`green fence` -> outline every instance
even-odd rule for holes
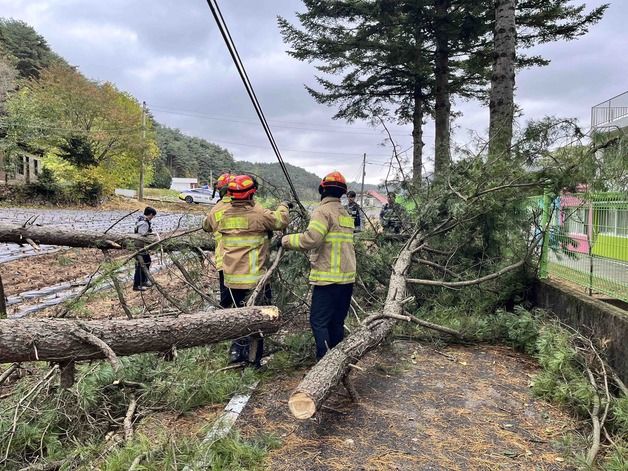
[[[622,194],[601,193],[590,195],[564,195],[554,198],[548,196],[536,199],[538,206],[542,208],[541,228],[547,227],[543,243],[540,276],[561,279],[580,286],[590,295],[604,295],[628,303],[628,195]]]

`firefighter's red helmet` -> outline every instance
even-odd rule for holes
[[[333,171],[324,177],[321,182],[319,186],[319,193],[322,194],[325,189],[336,188],[342,190],[343,194],[347,192],[347,186],[345,177],[341,173],[337,171]]]
[[[231,177],[227,186],[227,194],[235,200],[246,200],[251,198],[256,193],[258,185],[255,179],[248,175],[239,175]]]

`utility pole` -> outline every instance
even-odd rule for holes
[[[364,153],[363,156],[362,180],[361,184],[360,199],[360,205],[361,209],[363,207],[364,193],[364,182],[366,171],[365,172],[366,158],[366,153]]]
[[[212,188],[213,186],[213,170],[214,169],[210,168],[210,175],[209,188]]]
[[[138,197],[138,201],[143,201],[144,197],[144,178],[145,168],[144,170],[145,162],[146,136],[146,103],[145,100],[142,104],[142,144],[140,164],[139,186]]]

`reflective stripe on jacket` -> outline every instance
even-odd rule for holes
[[[225,210],[229,206],[231,201],[231,197],[225,196],[218,201],[210,211],[208,215],[205,219],[202,226],[205,231],[213,234],[215,242],[215,264],[217,272],[222,270],[224,250],[222,244],[222,237],[220,232],[211,230],[209,221],[212,216],[214,217],[216,221],[220,221]]]
[[[207,227],[213,232],[219,232],[223,256],[222,264],[225,286],[236,289],[250,289],[256,286],[260,278],[264,275],[269,252],[269,242],[268,231],[283,230],[288,224],[288,208],[282,204],[274,211],[265,208],[251,200],[243,201],[232,200],[224,209],[209,214],[207,220]]]
[[[354,221],[341,204],[339,198],[325,197],[314,211],[306,232],[286,235],[282,239],[283,248],[306,251],[311,251],[310,256],[311,269],[309,279],[312,285],[346,284],[355,282],[356,263],[353,238]]]

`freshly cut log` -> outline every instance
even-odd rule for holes
[[[16,320],[0,319],[0,362],[18,362],[39,360],[62,362],[108,358],[148,352],[160,352],[169,350],[174,346],[179,349],[209,344],[258,333],[268,334],[276,332],[280,325],[280,312],[276,306],[234,308],[232,309],[210,310],[187,315],[125,319],[98,320],[88,321],[45,318]]]
[[[385,318],[362,326],[346,338],[342,342],[332,349],[310,370],[291,395],[288,403],[291,413],[298,419],[306,419],[313,416],[334,388],[347,374],[352,364],[358,360],[368,351],[381,343],[392,329],[397,320]],[[405,275],[412,261],[413,250],[419,246],[420,241],[419,237],[414,237],[401,251],[393,268],[383,312],[389,315],[401,316],[403,312],[403,301],[406,297],[406,282]]]
[[[87,248],[112,249],[123,249],[136,250],[155,243],[157,239],[134,234],[107,234],[91,231],[72,231],[53,226],[26,226],[11,224],[0,224],[0,242],[23,244],[30,240],[38,244]],[[187,236],[168,238],[157,244],[165,250],[173,251],[185,248],[197,247],[206,250],[214,250],[214,244],[212,240],[203,237],[187,235]]]

